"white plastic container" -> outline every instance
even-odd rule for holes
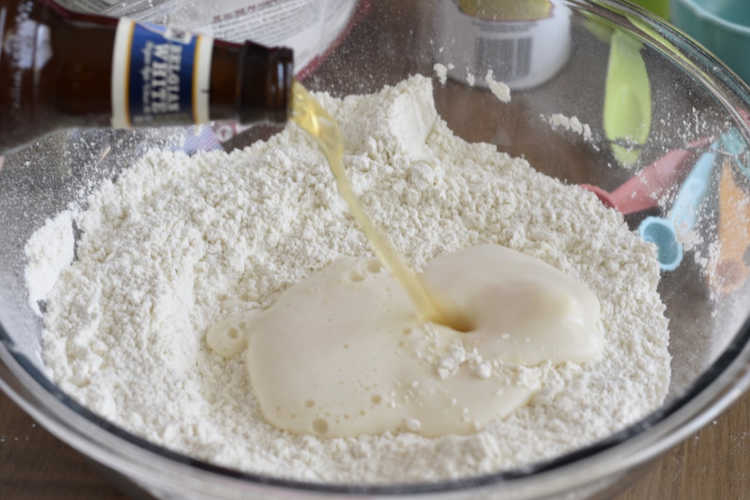
[[[480,86],[486,86],[485,75],[492,69],[494,79],[505,83],[515,90],[535,87],[547,81],[559,71],[568,59],[570,51],[570,9],[562,0],[527,0],[523,2],[499,1],[492,2],[473,0],[439,0],[435,23],[434,60],[448,67],[448,75],[453,79],[467,83],[473,80]]]

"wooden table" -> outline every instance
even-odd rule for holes
[[[651,467],[648,472],[629,489],[613,500],[642,500],[646,499],[705,500],[711,499],[734,500],[750,499],[750,393],[748,393],[719,418],[669,452]],[[109,500],[130,498],[110,483],[110,478],[83,456],[45,431],[6,397],[0,393],[0,500],[59,500],[86,499]]]

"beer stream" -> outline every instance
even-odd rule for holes
[[[343,164],[343,144],[337,122],[300,83],[295,81],[293,85],[293,111],[292,120],[315,139],[328,162],[336,181],[340,196],[346,201],[351,214],[370,243],[376,256],[405,289],[420,314],[424,320],[444,325],[459,331],[465,332],[472,329],[471,321],[454,306],[437,296],[412,269],[408,267],[402,257],[392,245],[385,234],[378,228],[364,210],[353,190]]]

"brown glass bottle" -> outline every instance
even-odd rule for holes
[[[73,13],[48,0],[0,0],[0,153],[59,128],[74,127],[174,125],[233,119],[245,124],[266,122],[284,123],[290,114],[293,61],[291,50],[284,48],[268,48],[249,42],[237,44],[107,17]]]

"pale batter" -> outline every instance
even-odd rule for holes
[[[209,346],[230,357],[249,345],[246,358],[251,384],[267,420],[285,430],[329,436],[353,436],[407,430],[430,436],[476,432],[492,419],[502,418],[527,401],[538,387],[505,383],[492,377],[491,364],[535,365],[542,362],[591,361],[600,357],[602,345],[598,300],[588,288],[543,262],[497,245],[481,245],[440,257],[425,267],[424,278],[433,290],[440,290],[472,320],[475,328],[465,334],[441,325],[422,322],[405,292],[377,261],[342,258],[285,291],[269,310],[223,321],[208,331]],[[426,358],[441,358],[456,344],[476,353],[475,361],[484,365],[476,371],[464,366],[449,377]]]
[[[426,339],[433,339],[433,351],[444,352],[449,344],[468,344],[479,359],[534,365],[542,362],[589,361],[600,353],[599,302],[587,288],[542,262],[494,244],[468,249],[432,262],[422,277],[412,271],[392,245],[387,235],[373,223],[355,194],[343,163],[344,144],[337,122],[301,84],[294,83],[293,120],[318,143],[336,179],[338,190],[379,259],[364,266],[340,261],[287,291],[267,314],[258,319],[240,319],[236,325],[225,320],[208,332],[207,341],[218,353],[230,354],[250,343],[248,362],[250,379],[266,419],[284,430],[328,436],[353,436],[406,429],[429,437],[478,431],[488,420],[503,417],[528,400],[534,389],[490,381],[491,367],[486,361],[479,382],[462,373],[446,381],[437,377],[441,372],[424,363],[422,352]],[[399,127],[403,140],[419,134],[419,129]],[[392,276],[366,280],[367,273],[379,274],[384,264]],[[459,332],[470,333],[464,341]]]

